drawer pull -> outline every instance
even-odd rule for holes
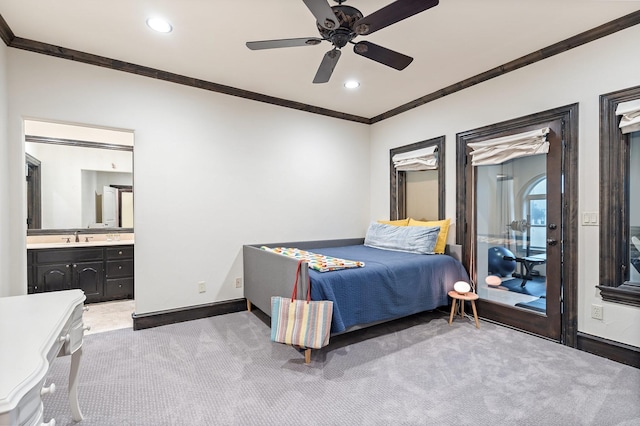
[[[41,390],[41,396],[48,394],[54,394],[56,389],[56,387],[54,383],[51,384],[51,385],[47,387],[43,387]]]
[[[120,271],[122,268],[121,264],[118,268]]]
[[[124,253],[121,251],[119,251],[118,254],[121,255]]]
[[[88,331],[92,328],[90,327],[92,326],[88,325],[83,324],[83,331]]]
[[[41,423],[42,426],[55,426],[56,422],[55,419],[51,419],[49,422],[45,423]]]
[[[89,307],[88,306],[84,306],[83,309],[84,313],[85,312],[89,311]]]
[[[63,336],[60,336],[59,340],[61,343],[65,343],[69,341],[70,339],[70,334],[67,334]]]

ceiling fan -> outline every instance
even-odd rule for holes
[[[439,0],[397,0],[365,17],[358,9],[341,4],[347,0],[334,0],[339,5],[330,7],[326,0],[302,0],[315,17],[320,37],[311,37],[246,42],[247,47],[252,50],[257,50],[288,47],[319,45],[322,41],[328,41],[334,46],[324,56],[312,83],[327,83],[330,78],[341,54],[341,49],[349,43],[354,44],[354,53],[398,70],[403,70],[412,62],[413,58],[367,41],[354,42],[353,39],[360,35],[367,35],[433,7],[439,4]]]

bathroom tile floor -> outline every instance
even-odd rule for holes
[[[113,330],[133,327],[133,321],[131,315],[135,310],[135,304],[134,300],[122,300],[117,301],[94,303],[84,305],[89,309],[83,315],[84,323],[92,327],[84,334],[93,334]]]

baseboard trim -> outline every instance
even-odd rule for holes
[[[577,335],[577,349],[616,361],[633,367],[640,368],[640,348],[606,339],[588,334],[579,332]]]
[[[209,304],[174,309],[143,314],[132,313],[133,323],[133,330],[140,330],[160,326],[204,318],[242,311],[247,309],[246,299],[237,299],[229,301],[217,302]]]

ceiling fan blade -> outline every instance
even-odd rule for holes
[[[407,18],[438,5],[439,0],[396,0],[396,1],[359,20],[355,24],[355,32],[360,35],[367,35]]]
[[[398,70],[404,70],[413,60],[413,58],[375,44],[365,41],[355,43],[354,52],[357,54],[373,60]]]
[[[335,29],[339,27],[339,23],[337,18],[333,11],[326,0],[302,0],[312,13],[316,19],[319,25],[326,29],[330,30]]]
[[[325,54],[321,63],[314,78],[313,83],[324,83],[328,82],[341,55],[341,51],[337,49],[332,49]]]
[[[252,50],[258,50],[276,48],[292,47],[317,45],[317,44],[321,43],[322,39],[313,37],[309,37],[307,38],[281,39],[275,40],[256,41],[246,42],[247,47]]]

